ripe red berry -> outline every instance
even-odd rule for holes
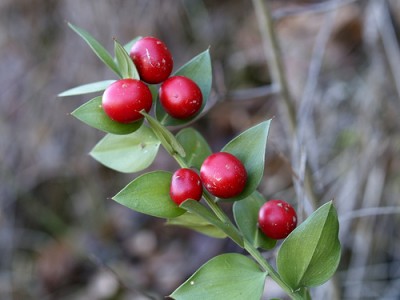
[[[203,163],[200,170],[200,177],[206,189],[213,195],[220,198],[230,198],[239,195],[243,190],[246,184],[247,177],[247,173],[245,168],[241,161],[235,156],[226,152],[218,152],[207,157]]]
[[[113,120],[122,123],[131,123],[144,117],[139,111],[144,110],[147,112],[151,109],[152,103],[152,95],[147,85],[141,81],[134,79],[122,79],[113,83],[104,91],[102,99],[102,106],[106,114]]]
[[[190,169],[186,168],[179,169],[173,174],[170,187],[170,196],[173,201],[178,205],[179,205],[186,200],[190,199],[198,201],[201,199],[203,190],[202,189],[202,184],[199,175],[194,171]]]
[[[270,200],[261,207],[259,211],[258,221],[259,227],[264,234],[269,237],[273,239],[281,239],[285,238],[296,228],[297,222],[297,217],[296,213],[294,209],[291,205],[286,202],[282,200]]]
[[[193,116],[198,113],[202,105],[203,97],[200,89],[196,83],[192,80],[186,77],[182,76],[174,76],[167,79],[161,86],[159,90],[159,97],[161,105],[162,105],[167,113],[173,117],[179,119],[185,119]]]
[[[133,45],[130,51],[130,55],[137,69],[141,79],[147,83],[152,84],[157,84],[162,82],[168,78],[172,71],[173,67],[173,60],[170,52],[164,43],[158,39],[153,37],[143,37]]]

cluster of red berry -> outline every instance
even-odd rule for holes
[[[231,198],[240,194],[243,190],[245,186],[247,178],[247,173],[245,168],[241,161],[235,156],[226,152],[219,152],[210,155],[206,158],[201,167],[199,176],[193,169],[182,168],[176,171],[173,175],[171,184],[170,195],[173,201],[179,205],[186,200],[190,199],[198,201],[201,199],[203,190],[203,185],[208,192],[214,196],[221,198]]]
[[[117,80],[105,90],[102,99],[102,106],[105,112],[112,120],[122,123],[130,123],[143,119],[142,110],[149,112],[152,106],[152,94],[147,84],[161,84],[158,94],[160,103],[166,112],[171,116],[178,119],[185,119],[195,116],[202,106],[203,98],[201,91],[197,84],[189,78],[184,76],[170,76],[173,68],[173,60],[170,52],[163,42],[153,37],[144,37],[137,41],[132,47],[129,54],[137,69],[140,80],[130,78]],[[170,197],[178,205],[189,199],[199,201],[203,194],[203,186],[213,196],[224,199],[238,196],[244,190],[247,179],[247,172],[242,162],[235,156],[227,152],[218,152],[207,157],[200,168],[200,174],[190,168],[181,168],[173,174],[170,187]],[[265,203],[259,211],[258,222],[261,231],[267,236],[274,239],[284,239],[296,227],[297,221],[296,213],[292,206],[281,200],[272,200]]]
[[[200,172],[200,177],[193,169],[183,168],[179,169],[173,174],[170,189],[170,197],[178,205],[189,199],[200,201],[203,191],[203,185],[208,192],[213,195],[220,198],[229,198],[237,196],[242,192],[246,184],[247,174],[245,167],[239,159],[230,153],[223,152],[219,152],[213,154],[206,158],[201,167]],[[295,228],[297,224],[297,216],[293,206],[282,200],[270,200],[259,209],[258,222],[259,227],[264,234],[270,238],[275,239],[282,239],[287,237]]]
[[[129,54],[135,65],[141,80],[129,78],[119,80],[111,84],[104,92],[102,99],[102,106],[106,114],[114,121],[122,123],[129,123],[137,121],[143,118],[142,110],[149,112],[152,106],[152,94],[147,84],[158,84],[162,83],[159,90],[159,100],[165,111],[171,116],[178,119],[186,119],[195,116],[201,108],[203,99],[201,91],[197,84],[189,78],[184,76],[170,76],[173,68],[173,60],[170,52],[163,42],[153,37],[144,37],[137,41],[132,47]]]

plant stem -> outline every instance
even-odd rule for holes
[[[256,248],[243,236],[244,242],[244,248],[259,264],[278,285],[293,299],[304,299],[301,295],[295,292],[282,280],[280,276],[266,260]],[[235,229],[240,233],[236,227],[226,215],[222,210],[218,204],[214,201],[208,193],[204,193],[204,197],[207,203],[216,215],[221,221]]]
[[[283,281],[279,275],[268,262],[254,246],[244,237],[243,238],[243,247],[258,263],[279,286],[293,299],[298,300],[302,300],[303,298],[299,293],[295,292]],[[239,230],[232,222],[218,204],[214,200],[212,196],[206,191],[202,194],[207,204],[217,217],[220,221],[229,226],[241,236],[242,236],[241,232]],[[188,168],[186,161],[178,153],[172,154],[172,156],[182,168]],[[233,237],[227,234],[232,241],[236,241]]]
[[[182,157],[178,154],[177,153],[173,155],[173,157],[177,162],[181,168],[187,168],[189,167]]]
[[[284,105],[285,114],[289,124],[289,134],[294,135],[296,131],[296,111],[289,90],[284,67],[278,40],[274,30],[273,21],[269,8],[265,5],[263,0],[253,0],[256,16],[258,21],[264,49],[268,58],[268,64],[270,68],[272,77],[275,82],[278,86]]]
[[[249,242],[245,238],[244,243],[244,247],[247,252],[255,259],[264,270],[268,272],[268,274],[286,293],[293,299],[297,299],[299,300],[304,298],[298,293],[294,291],[282,280],[280,276],[266,260],[256,248]]]
[[[280,48],[279,43],[273,24],[273,20],[270,9],[264,2],[264,0],[253,0],[253,4],[258,22],[265,54],[268,58],[268,62],[273,80],[278,86],[281,97],[283,101],[283,105],[281,105],[281,109],[283,109],[283,113],[287,120],[288,126],[287,133],[290,139],[296,142],[297,136],[297,114],[293,99],[290,93]],[[317,202],[317,198],[313,190],[313,180],[310,168],[306,165],[304,176],[304,188],[312,206],[315,207]]]

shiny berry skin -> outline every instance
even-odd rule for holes
[[[178,119],[184,119],[192,117],[198,113],[202,105],[203,99],[201,91],[197,84],[194,81],[187,77],[181,76],[174,76],[169,78],[164,82],[162,84],[159,90],[159,96],[160,102],[166,112],[171,116]]]
[[[226,152],[218,152],[207,157],[203,163],[200,170],[200,177],[205,188],[213,195],[220,198],[231,198],[240,194],[243,190],[246,184],[247,176],[246,170],[242,162],[235,156]]]
[[[143,118],[143,116],[139,111],[144,110],[148,113],[152,105],[152,95],[147,85],[141,81],[134,79],[122,79],[113,83],[107,87],[103,94],[102,101],[102,106],[106,114],[114,121],[122,123],[130,123]]]
[[[258,223],[259,227],[264,234],[268,237],[276,240],[285,238],[296,228],[297,222],[297,217],[296,213],[294,209],[291,205],[286,202],[282,200],[270,200],[263,205],[259,210]]]
[[[157,84],[162,82],[170,76],[173,68],[173,60],[170,52],[164,43],[158,39],[153,37],[143,37],[133,45],[130,51],[130,55],[138,71],[140,78],[147,83],[152,84]]]
[[[179,205],[188,199],[199,201],[201,199],[203,190],[201,180],[199,176],[196,172],[191,169],[186,168],[183,168],[176,170],[172,177],[170,188],[170,196],[173,201],[178,205]]]

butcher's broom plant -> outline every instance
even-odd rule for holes
[[[210,94],[212,83],[212,67],[209,49],[197,55],[173,72],[173,56],[163,42],[154,37],[136,37],[124,46],[114,39],[114,54],[110,53],[88,32],[72,24],[68,24],[90,47],[95,54],[116,74],[115,78],[82,85],[60,93],[60,97],[99,93],[71,113],[83,123],[106,133],[89,154],[100,163],[118,172],[133,173],[145,170],[152,164],[161,145],[176,163],[176,169],[172,172],[165,170],[151,171],[138,176],[113,197],[115,201],[135,211],[165,220],[167,224],[183,226],[218,239],[230,239],[249,254],[225,253],[214,257],[202,266],[168,297],[175,299],[202,299],[259,300],[262,296],[266,278],[270,277],[293,299],[310,299],[310,288],[323,284],[332,277],[338,266],[341,252],[338,237],[339,224],[337,214],[332,201],[321,206],[299,225],[292,199],[286,201],[279,199],[266,200],[257,189],[263,177],[268,134],[272,120],[266,120],[246,130],[234,138],[221,149],[213,153],[206,139],[190,125],[202,115]],[[278,246],[276,261],[266,261],[262,252],[271,250]],[[221,207],[224,202],[232,203],[234,220],[230,219]],[[177,133],[170,128],[181,128]]]

